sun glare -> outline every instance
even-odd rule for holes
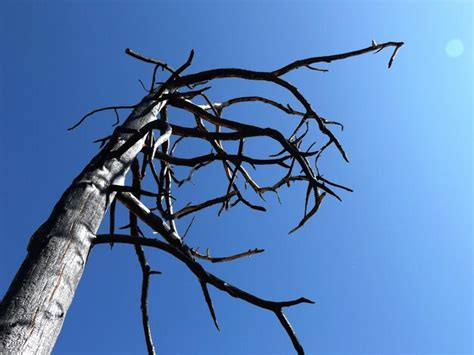
[[[447,42],[445,49],[448,56],[455,58],[459,57],[463,54],[464,50],[464,46],[462,40],[458,39],[459,38],[454,38]]]

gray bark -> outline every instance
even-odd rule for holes
[[[108,206],[115,195],[106,191],[111,184],[122,185],[126,174],[133,160],[142,149],[144,137],[119,157],[103,161],[103,154],[99,153],[85,168],[64,193],[47,220],[33,235],[28,246],[27,255],[0,305],[0,354],[47,354],[51,352],[61,328],[79,282],[94,238]],[[137,107],[121,127],[137,130],[156,118],[166,101],[156,102],[150,113],[143,114],[144,110],[151,105],[149,94]],[[131,134],[122,130],[112,147],[112,151],[121,146]]]

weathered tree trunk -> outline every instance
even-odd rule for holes
[[[114,194],[107,191],[111,184],[121,185],[132,162],[143,147],[144,137],[118,158],[103,160],[107,147],[92,160],[64,193],[46,222],[35,232],[30,241],[27,255],[0,305],[0,354],[18,354],[22,353],[47,354],[51,352],[77,288],[91,247],[91,241],[95,235]],[[166,101],[155,102],[155,107],[150,111],[150,93],[137,107],[122,126],[117,140],[110,144],[114,150],[121,146],[131,134],[130,129],[137,130],[156,118]],[[144,114],[145,109],[151,112]]]

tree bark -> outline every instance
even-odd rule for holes
[[[81,277],[94,238],[106,211],[115,194],[108,191],[110,184],[122,185],[126,174],[132,162],[143,147],[144,137],[118,158],[104,159],[105,154],[120,147],[132,133],[157,118],[166,101],[150,101],[154,92],[143,99],[117,132],[117,139],[110,142],[84,169],[64,193],[54,208],[49,218],[33,235],[28,246],[27,255],[3,299],[0,305],[0,354],[47,354],[51,352],[57,338]]]

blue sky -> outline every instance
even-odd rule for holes
[[[88,110],[107,105],[136,103],[144,94],[136,79],[149,80],[152,69],[123,54],[126,46],[179,66],[193,47],[197,53],[189,72],[218,67],[242,67],[259,70],[271,70],[299,58],[336,53],[368,46],[371,41],[405,41],[391,70],[386,68],[390,53],[385,51],[326,65],[328,74],[304,70],[286,76],[309,98],[320,115],[345,123],[344,132],[337,132],[352,162],[346,164],[331,150],[321,164],[326,176],[352,187],[355,193],[343,193],[343,202],[327,199],[318,213],[302,230],[290,236],[286,233],[298,222],[303,209],[304,189],[282,190],[282,206],[269,196],[266,215],[239,207],[217,218],[217,208],[199,214],[187,240],[192,246],[209,247],[216,256],[256,247],[266,248],[265,254],[223,265],[209,265],[209,269],[227,280],[262,297],[280,300],[303,296],[316,300],[316,305],[302,305],[286,311],[308,354],[473,354],[473,232],[472,228],[473,8],[471,1],[412,1],[243,2],[84,1],[4,1],[1,6],[1,109],[0,238],[0,293],[5,291],[24,257],[29,237],[48,215],[57,199],[98,149],[91,141],[109,134],[114,117],[103,113],[71,133],[65,130]],[[216,332],[195,278],[184,267],[164,253],[148,249],[150,263],[165,274],[152,279],[149,304],[157,352],[188,354],[280,354],[293,353],[291,343],[273,315],[211,289],[222,331]],[[54,352],[58,354],[91,354],[144,353],[146,349],[141,328],[139,304],[141,273],[132,247],[124,246],[94,248]],[[262,94],[290,103],[288,95],[264,84],[249,84],[228,80],[216,82],[210,96],[218,101],[239,94]],[[255,104],[229,111],[229,117],[287,130],[295,122]],[[219,194],[220,171],[212,168],[178,194],[183,204],[205,193]],[[462,42],[463,50],[447,50],[454,38]],[[276,178],[273,171],[256,175],[261,179]],[[180,155],[192,155],[191,148],[183,145]]]

